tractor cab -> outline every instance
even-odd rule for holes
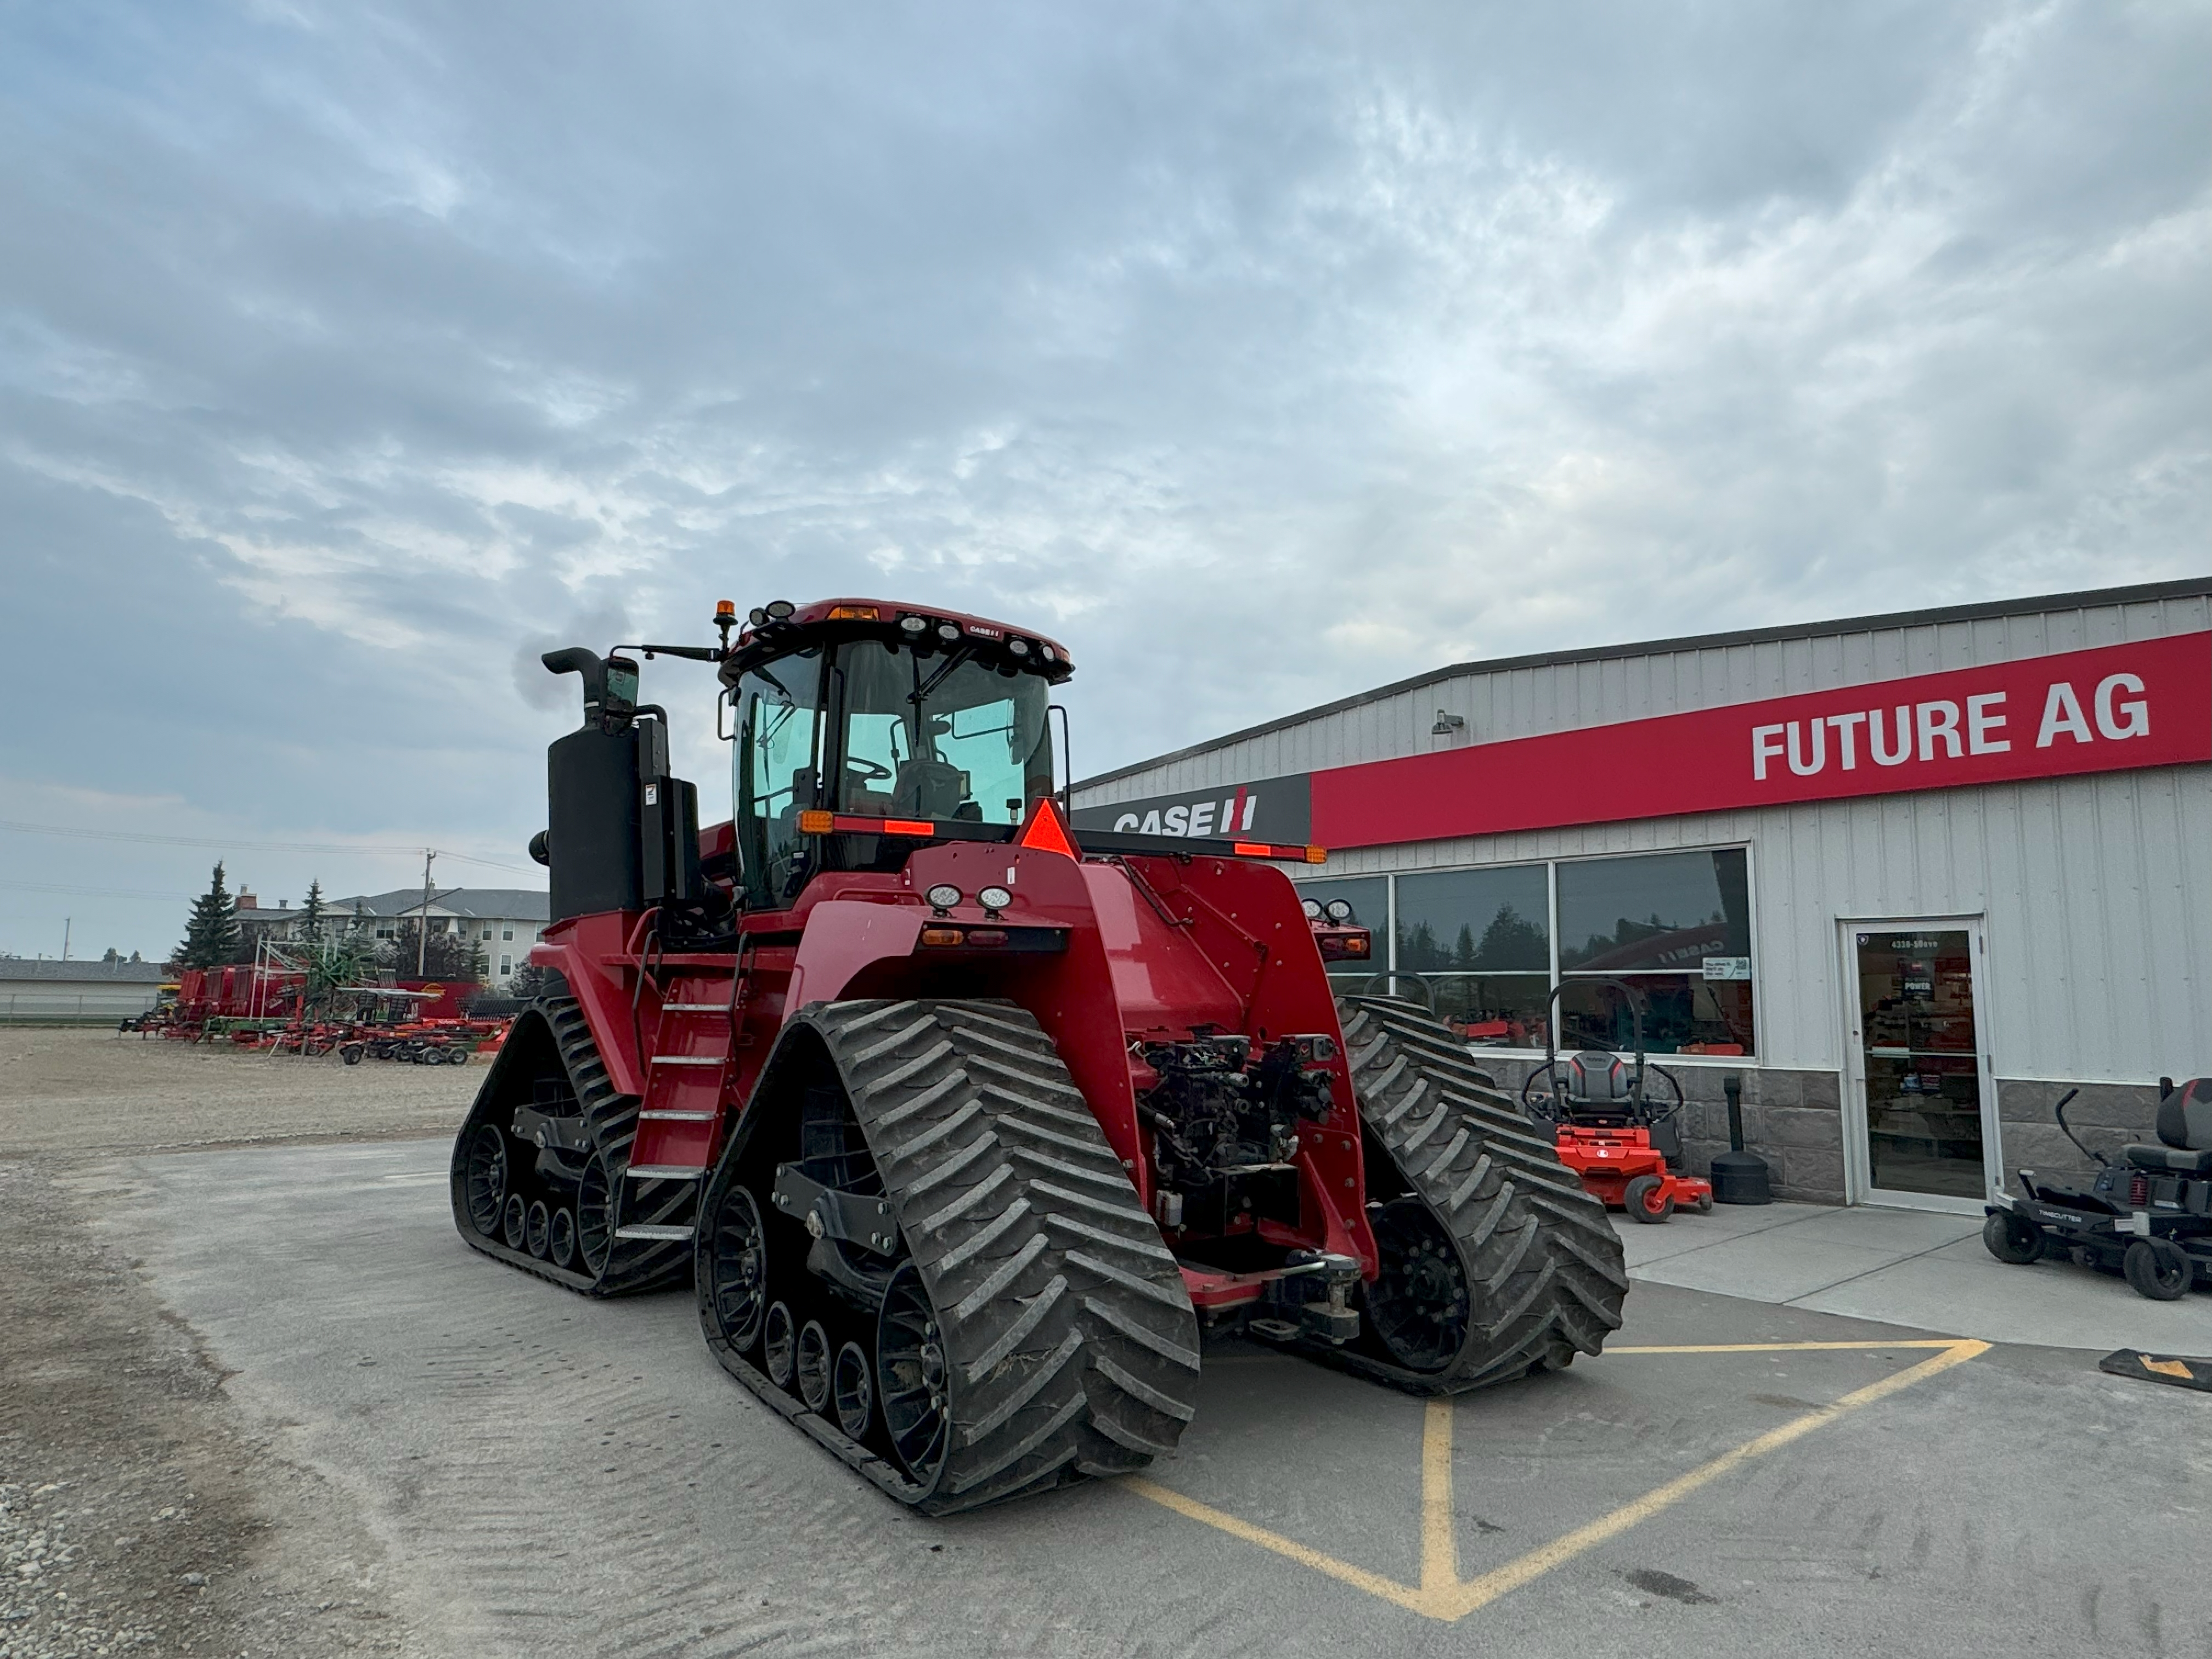
[[[877,602],[831,600],[799,609],[781,604],[757,610],[720,671],[734,713],[733,795],[736,848],[748,909],[789,908],[812,875],[829,870],[897,870],[921,841],[1012,839],[1030,803],[1054,792],[1054,761],[1048,725],[1052,689],[1073,672],[1064,647],[996,623]]]

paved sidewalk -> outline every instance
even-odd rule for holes
[[[1712,1214],[1679,1213],[1667,1224],[1649,1226],[1615,1214],[1632,1278],[1772,1304],[2001,1342],[2110,1351],[2124,1346],[2156,1352],[2212,1355],[2212,1296],[2199,1290],[2175,1303],[2155,1303],[2138,1296],[2118,1277],[2060,1262],[2017,1267],[1996,1261],[1980,1243],[1981,1218],[1866,1206],[1846,1208],[1778,1203],[1763,1206],[1717,1206]]]

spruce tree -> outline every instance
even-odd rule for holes
[[[319,941],[323,936],[323,921],[326,909],[318,880],[313,880],[303,903],[300,926],[301,937],[310,943]]]
[[[219,860],[214,866],[210,890],[194,902],[188,922],[187,933],[177,953],[180,966],[189,969],[204,969],[222,965],[233,960],[241,944],[242,932],[237,921],[235,905],[226,887],[224,865]]]

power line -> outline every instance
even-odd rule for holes
[[[451,860],[524,874],[536,873],[527,867],[444,850],[391,845],[263,842],[222,838],[175,836],[131,831],[96,830],[0,819],[0,830],[137,843],[192,847],[222,851],[265,851],[280,853],[387,855],[416,857],[429,850]]]
[[[14,890],[88,896],[104,896],[164,902],[191,899],[191,895],[173,892],[151,892],[82,886],[25,883],[0,880],[0,889]]]

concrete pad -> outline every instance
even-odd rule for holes
[[[1941,1330],[1994,1341],[2108,1351],[2125,1346],[2155,1352],[2212,1355],[2212,1297],[2198,1291],[2173,1303],[2155,1303],[2136,1294],[2121,1279],[2069,1264],[2008,1265],[1990,1257],[1977,1238],[1954,1247],[1897,1262],[1867,1275],[1791,1301],[1794,1307]]]
[[[1711,1216],[1690,1215],[1656,1227],[1613,1216],[1632,1279],[2005,1343],[2108,1351],[2124,1346],[2159,1352],[2212,1354],[2212,1297],[2198,1291],[2174,1304],[2154,1304],[2136,1296],[2118,1278],[2061,1263],[2021,1268],[1996,1261],[1980,1242],[1981,1218],[1875,1206],[1838,1207],[1778,1203],[1769,1206],[1717,1206]]]
[[[1632,1272],[1644,1265],[1792,1224],[1802,1218],[1802,1212],[1813,1206],[1779,1204],[1763,1206],[1717,1206],[1712,1214],[1679,1213],[1662,1224],[1638,1224],[1619,1212],[1610,1217],[1622,1241],[1626,1260]]]
[[[1782,1227],[1672,1256],[1632,1271],[1634,1279],[1765,1301],[1788,1304],[1843,1281],[1881,1269],[1898,1259],[1894,1253],[1822,1241],[1796,1239],[1794,1228]]]
[[[1790,1220],[1789,1236],[1795,1240],[1814,1240],[1893,1253],[1900,1257],[1940,1248],[1964,1240],[1978,1240],[1984,1220],[1982,1215],[1962,1216],[1935,1212],[1875,1207],[1790,1206],[1800,1212]]]

